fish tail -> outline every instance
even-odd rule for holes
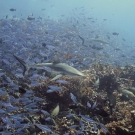
[[[84,41],[84,37],[83,39],[79,34],[78,37],[82,40],[82,44],[83,46],[85,39]]]
[[[13,55],[15,58],[15,59],[19,61],[24,68],[23,72],[23,76],[24,75],[28,74],[28,72],[30,68],[30,66],[26,64],[26,62],[17,56],[13,54]]]

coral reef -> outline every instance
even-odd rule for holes
[[[0,104],[1,108],[0,112],[1,116],[0,121],[1,128],[0,133],[6,133],[7,128],[10,135],[14,132],[19,133],[29,134],[48,135],[49,133],[66,134],[74,135],[75,134],[91,134],[95,135],[101,133],[99,134],[126,135],[130,135],[135,133],[135,102],[127,96],[122,93],[122,89],[126,89],[130,91],[129,87],[134,87],[134,80],[135,68],[131,66],[121,67],[113,67],[110,65],[104,65],[97,63],[93,65],[87,70],[81,71],[87,76],[83,77],[63,76],[60,79],[65,81],[69,83],[59,83],[56,81],[51,81],[51,77],[46,80],[39,79],[40,85],[35,86],[31,86],[29,78],[18,79],[13,75],[8,73],[5,75],[1,76],[0,83],[0,98],[1,102]],[[53,110],[59,104],[60,109],[57,116],[53,117],[50,114]],[[54,88],[60,88],[60,90],[50,92],[49,89],[50,86]],[[7,83],[3,80],[8,77],[14,82],[10,83]],[[70,97],[70,93],[73,93],[74,97],[72,98]],[[42,110],[46,110],[49,114],[48,114]],[[89,107],[87,104],[89,101]],[[44,124],[47,127],[43,127]]]

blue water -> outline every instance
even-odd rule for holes
[[[32,21],[27,20],[27,17],[30,16],[34,17],[35,19],[35,25],[31,26],[32,29],[37,27],[40,25],[44,33],[44,31],[42,28],[43,23],[47,22],[47,20],[51,20],[49,25],[46,23],[52,32],[53,35],[53,30],[57,30],[57,22],[59,26],[61,22],[66,24],[61,27],[65,27],[65,35],[67,31],[76,32],[76,37],[78,34],[86,40],[88,38],[93,38],[98,37],[109,42],[109,45],[102,45],[95,43],[98,47],[102,47],[105,49],[93,51],[96,56],[101,54],[111,63],[116,63],[114,64],[122,63],[120,64],[126,63],[135,64],[134,60],[135,40],[134,36],[135,34],[134,26],[135,18],[135,8],[134,10],[135,1],[131,0],[127,1],[127,0],[83,0],[55,0],[22,0],[24,1],[16,0],[0,0],[0,18],[5,20],[8,15],[7,20],[16,19],[23,20],[31,22]],[[72,45],[75,43],[79,45],[81,42],[81,40],[79,44],[75,40],[67,43]],[[10,11],[11,7],[17,10],[15,11]],[[113,31],[119,34],[117,35],[112,35]],[[44,39],[44,35],[40,35],[41,39]],[[41,25],[36,22],[38,22],[40,17]],[[91,59],[95,57],[90,55]],[[89,49],[85,48],[85,52]],[[117,47],[119,50],[121,51],[117,51]],[[48,37],[48,41],[49,39],[51,37]],[[24,29],[23,27],[22,25],[22,29]],[[34,33],[30,33],[32,34],[34,35]]]
[[[6,15],[13,16],[11,15],[15,15],[19,18],[22,13],[24,18],[25,17],[32,13],[35,15],[33,16],[39,16],[44,17],[49,16],[54,19],[58,19],[60,18],[62,14],[68,16],[68,17],[72,16],[73,11],[75,8],[84,7],[84,12],[83,10],[84,16],[87,16],[97,18],[99,25],[101,25],[111,31],[117,31],[118,33],[129,41],[128,44],[133,45],[134,45],[134,38],[135,32],[134,28],[135,20],[135,10],[134,5],[135,7],[135,1],[133,0],[105,0],[55,0],[6,0],[0,0],[0,18],[1,18]],[[10,12],[9,9],[12,8],[16,8],[18,12]],[[103,21],[104,18],[108,20],[104,24]],[[44,8],[47,10],[43,11],[40,10]],[[78,10],[78,14],[82,11]]]

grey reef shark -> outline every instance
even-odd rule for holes
[[[58,74],[52,79],[50,80],[55,80],[59,78],[64,75],[71,75],[75,76],[73,75],[81,76],[85,76],[84,74],[73,67],[68,65],[69,64],[63,63],[61,63],[57,61],[56,62],[48,63],[40,63],[32,65],[29,65],[24,62],[24,60],[23,60],[17,56],[15,55],[13,55],[15,58],[17,60],[21,63],[24,68],[23,75],[27,75],[30,69],[40,69],[47,70],[44,68],[45,66],[50,68],[55,72],[60,74]]]

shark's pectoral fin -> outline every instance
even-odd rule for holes
[[[57,75],[53,78],[50,80],[52,81],[56,80],[64,75],[60,74],[59,74]]]

